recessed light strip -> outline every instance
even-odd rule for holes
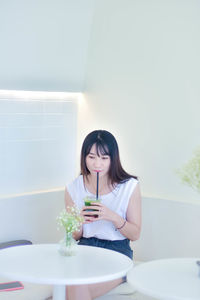
[[[58,92],[38,91],[33,91],[5,90],[0,90],[0,100],[4,100],[21,101],[52,101],[76,101],[81,97],[81,93],[74,92]]]

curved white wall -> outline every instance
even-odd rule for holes
[[[200,25],[200,6],[198,1],[179,0],[171,1],[144,0],[140,1],[100,0],[96,10],[89,48],[86,84],[86,104],[84,110],[80,114],[80,134],[79,138],[80,142],[91,129],[102,128],[112,131],[118,139],[121,151],[122,160],[127,170],[140,176],[144,196],[176,200],[193,201],[200,203],[199,196],[188,187],[183,186],[175,174],[175,169],[181,166],[192,155],[192,151],[200,144],[200,124],[199,120],[200,104],[200,87],[199,83],[200,73],[200,37],[199,33]]]
[[[192,204],[192,202],[200,203],[198,194],[181,184],[174,173],[174,169],[182,165],[190,156],[194,148],[200,144],[199,100],[200,40],[199,36],[200,22],[199,16],[200,6],[197,0],[152,1],[144,0],[126,0],[30,1],[21,0],[16,3],[6,2],[0,6],[0,37],[2,42],[0,52],[0,88],[9,89],[52,90],[83,90],[86,69],[87,69],[85,98],[79,107],[79,123],[78,132],[79,151],[83,139],[89,131],[98,128],[108,129],[116,135],[121,151],[122,162],[127,170],[140,176],[143,196],[149,196],[143,200],[143,229],[141,238],[135,245],[139,260],[178,255],[194,255],[199,252],[200,246],[196,234],[199,224],[199,205]],[[56,241],[58,237],[55,231],[55,218],[63,204],[63,191],[57,195],[52,192],[50,195],[25,196],[1,199],[1,224],[0,241],[18,238],[29,238],[36,242]],[[14,229],[9,227],[10,209],[14,209],[12,216],[16,224]],[[90,35],[93,13],[97,1],[97,5],[90,40]],[[185,204],[167,200],[183,200],[191,203]],[[49,217],[50,223],[43,223],[44,217]],[[166,240],[164,235],[173,232]],[[36,222],[38,213],[40,221]]]

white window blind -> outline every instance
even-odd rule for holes
[[[0,91],[0,195],[3,196],[57,188],[64,186],[68,180],[74,177],[75,173],[76,145],[76,129],[77,117],[78,93],[62,93],[40,92],[19,92]]]

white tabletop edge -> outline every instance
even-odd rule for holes
[[[132,275],[134,276],[134,272],[137,272],[137,270],[142,269],[146,266],[152,264],[161,262],[165,262],[170,261],[168,262],[178,261],[180,262],[185,260],[193,262],[200,261],[200,257],[175,257],[173,258],[156,259],[154,260],[148,261],[134,267],[127,275],[127,281],[138,291],[144,294],[145,295],[158,299],[162,299],[179,300],[191,300],[191,297],[185,295],[185,296],[186,297],[169,294],[166,293],[163,297],[163,293],[150,289],[144,287],[143,283],[135,279],[131,279]],[[192,300],[200,300],[199,296],[195,297],[192,297]],[[200,285],[200,278],[198,278],[199,280],[199,287]]]
[[[131,261],[130,262],[128,266],[123,270],[111,275],[109,274],[105,275],[101,275],[96,278],[92,277],[82,278],[77,279],[77,278],[68,279],[62,278],[64,279],[59,278],[59,285],[69,285],[84,284],[88,284],[109,281],[120,278],[124,276],[132,269],[133,265],[133,261],[129,258],[126,255],[126,258]],[[44,279],[44,280],[40,278],[38,279],[31,275],[25,276],[19,272],[16,278],[16,275],[9,272],[4,271],[3,273],[2,271],[2,275],[4,278],[8,278],[8,280],[17,280],[26,282],[30,282],[38,284],[56,285],[55,284],[55,278]],[[20,250],[21,247],[25,247],[27,248],[28,246],[33,247],[38,247],[42,244],[37,244],[33,245],[28,245],[15,247]],[[58,244],[44,244],[44,246],[53,246],[58,247]],[[4,251],[8,250],[8,248],[4,249],[2,249],[1,251],[2,255]],[[87,246],[78,246],[82,248],[84,248]],[[112,250],[106,249],[103,250],[107,251],[111,251]],[[1,268],[0,270],[0,274],[1,274]],[[12,251],[11,247],[10,250]]]
[[[130,267],[123,271],[124,272],[119,272],[114,275],[104,275],[100,277],[100,276],[94,279],[93,277],[90,277],[82,279],[76,280],[78,279],[72,279],[70,280],[69,278],[65,280],[65,279],[60,280],[59,285],[72,285],[81,284],[79,285],[86,284],[97,283],[111,281],[115,279],[121,278],[121,277],[125,276],[132,267],[131,265]],[[44,282],[40,279],[37,280],[35,277],[29,276],[18,276],[16,279],[16,276],[12,276],[11,274],[6,274],[4,271],[4,275],[3,277],[8,279],[9,280],[16,280],[20,281],[33,283],[38,284],[42,284],[53,285],[55,284],[55,280],[53,279],[48,279],[50,280],[45,279]]]

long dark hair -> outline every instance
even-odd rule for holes
[[[120,160],[118,145],[116,140],[114,136],[109,132],[105,130],[95,130],[88,134],[85,139],[82,146],[81,155],[81,174],[87,177],[90,172],[89,171],[86,165],[86,157],[90,152],[91,148],[95,143],[98,156],[101,152],[101,155],[109,155],[110,157],[111,162],[110,167],[108,174],[110,180],[112,185],[125,182],[126,181],[131,178],[139,179],[137,177],[129,174],[123,169]]]

